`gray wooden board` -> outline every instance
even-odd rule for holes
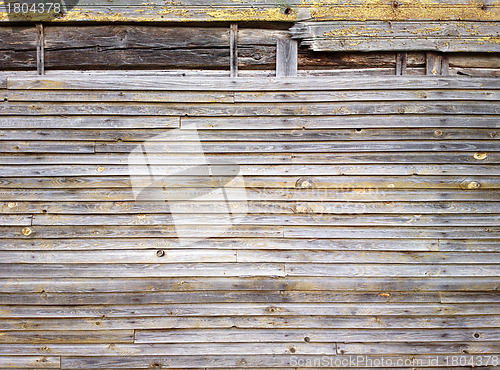
[[[282,79],[270,78],[240,78],[236,79],[226,78],[188,78],[176,79],[162,76],[150,77],[136,77],[118,78],[111,75],[102,75],[72,76],[68,74],[64,76],[42,77],[20,77],[16,76],[8,77],[7,84],[8,89],[31,89],[50,90],[54,89],[101,90],[159,90],[222,91],[293,91],[297,90],[318,91],[358,90],[363,89],[371,90],[384,89],[454,89],[500,89],[500,80],[493,78],[472,79],[461,77],[418,78],[412,77],[378,77],[366,79],[340,78],[312,78],[304,79],[299,77]]]

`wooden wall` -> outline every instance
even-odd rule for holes
[[[500,367],[500,150],[499,141],[500,93],[500,2],[492,0],[351,0],[233,1],[207,0],[153,1],[135,4],[121,0],[82,0],[56,14],[7,14],[9,0],[0,3],[0,369],[277,369],[351,368],[404,369],[496,368]],[[151,168],[129,167],[130,153],[141,143],[156,171],[186,169],[200,164],[189,150],[195,127],[208,160],[233,164],[222,168],[240,171],[244,181],[227,183],[234,196],[226,201],[193,201],[192,195],[215,190],[217,180],[179,175],[163,178],[150,190],[174,195],[183,207],[181,222],[171,210],[171,202],[137,201],[132,182],[139,176],[151,176]],[[232,226],[220,218],[230,208],[236,220]],[[166,142],[173,131],[182,142]],[[187,240],[177,238],[180,229],[187,233]]]
[[[175,78],[159,74],[63,73],[38,77],[32,72],[2,73],[0,116],[0,238],[0,368],[125,369],[178,368],[280,368],[347,367],[335,362],[358,356],[371,360],[409,361],[402,367],[450,368],[452,355],[479,362],[500,353],[498,226],[500,175],[498,136],[500,80],[491,78],[448,77],[300,78],[293,79],[200,77]],[[196,126],[208,158],[237,162],[245,180],[249,215],[216,237],[183,245],[175,237],[173,221],[165,203],[134,202],[127,162],[128,154],[137,144],[173,129],[189,131]],[[165,165],[190,164],[181,147],[166,154],[158,144],[154,160]],[[193,239],[200,238],[215,225],[200,226],[207,219],[197,212],[188,223]],[[208,203],[203,212],[216,216],[226,205]],[[230,201],[231,208],[239,210],[245,198]],[[370,367],[398,368],[378,363]]]

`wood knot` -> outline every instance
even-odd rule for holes
[[[483,152],[478,152],[474,154],[473,157],[478,160],[483,160],[487,158],[487,153]]]
[[[28,236],[32,234],[32,230],[30,228],[26,227],[22,229],[22,234],[26,236]]]
[[[435,129],[434,134],[436,137],[440,137],[443,136],[443,131],[441,130],[436,130]]]
[[[306,342],[310,342],[310,337],[306,336],[305,338],[304,336],[304,341]]]
[[[313,181],[309,179],[305,178],[299,178],[296,182],[296,187],[304,189],[311,188],[313,187]]]
[[[157,256],[160,257],[164,257],[165,255],[165,251],[163,250],[158,250],[156,253]]]

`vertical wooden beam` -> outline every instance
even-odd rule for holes
[[[407,59],[407,53],[403,53],[397,53],[396,56],[396,75],[406,75]]]
[[[449,75],[449,67],[448,58],[446,54],[435,52],[426,52],[426,75]]]
[[[298,45],[296,40],[286,39],[278,39],[277,44],[276,67],[276,77],[292,77],[297,76],[298,66]]]
[[[43,24],[37,24],[36,27],[38,32],[37,33],[36,47],[37,67],[37,73],[40,75],[44,75],[45,72],[44,67],[44,31]]]
[[[230,76],[233,77],[237,77],[238,75],[238,24],[234,23],[230,25]]]

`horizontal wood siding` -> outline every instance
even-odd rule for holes
[[[492,369],[500,355],[500,225],[500,133],[499,120],[500,80],[492,78],[400,76],[365,78],[275,78],[173,77],[159,73],[55,73],[42,76],[19,72],[0,75],[0,368],[121,369],[189,368],[194,369],[254,369],[345,368],[351,356],[364,356],[372,368],[460,368],[453,355],[468,361],[489,361]],[[200,163],[192,154],[194,128],[209,160],[237,163],[245,181],[231,184],[231,189],[245,189],[246,193],[224,201],[192,200],[193,195],[213,189],[214,183],[202,175],[166,177],[156,185],[175,196],[181,221],[175,219],[167,202],[136,201],[130,175],[150,177],[149,169],[129,165],[129,153],[141,142],[154,169],[185,169]],[[227,29],[206,29],[206,43],[221,42],[221,60],[227,61]],[[229,227],[217,218],[229,207],[240,221]],[[180,142],[166,146],[161,136],[177,129]],[[66,47],[51,39],[55,29],[46,33],[47,44],[58,54]],[[107,39],[103,29],[94,28],[111,45],[117,42],[120,32]],[[187,240],[177,239],[178,227],[188,234]],[[50,51],[46,56],[47,67],[53,60]],[[160,48],[165,40],[151,39]],[[130,27],[130,35],[142,30]],[[359,362],[350,368],[367,367]]]

